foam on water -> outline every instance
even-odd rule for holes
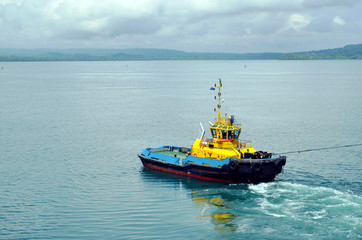
[[[361,237],[362,198],[360,196],[326,187],[318,187],[295,183],[281,182],[274,182],[255,185],[231,185],[227,187],[205,187],[200,186],[192,192],[192,198],[198,209],[198,219],[204,223],[213,223],[221,238],[232,239],[237,239],[241,237],[245,239],[357,239]]]
[[[314,236],[336,238],[346,236],[351,239],[356,239],[361,237],[362,197],[325,187],[316,187],[293,183],[279,182],[265,183],[257,185],[250,185],[249,188],[254,199],[258,206],[254,208],[264,214],[277,218],[281,218],[278,222],[286,229],[290,228],[290,233],[296,235],[308,232]]]

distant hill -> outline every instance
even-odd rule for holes
[[[230,60],[253,59],[277,59],[283,54],[279,53],[249,53],[245,54],[225,53],[213,53],[191,52],[186,52],[177,50],[161,49],[139,48],[133,49],[0,49],[0,61],[107,61],[130,60]]]
[[[282,55],[281,55],[279,59],[284,60],[320,60],[327,59],[325,60],[332,59],[362,59],[362,44],[358,44],[354,45],[346,45],[345,47],[341,48],[330,49],[314,51],[302,52],[290,53]]]
[[[362,59],[362,44],[348,45],[342,48],[328,49],[324,50],[288,53],[246,53],[242,54],[234,53],[196,52],[186,52],[177,50],[145,48],[123,49],[0,49],[0,61],[4,62],[13,61],[110,61],[133,60],[303,60],[326,59]]]

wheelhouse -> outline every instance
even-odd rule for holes
[[[210,127],[210,129],[212,138],[216,140],[237,140],[239,137],[241,131],[241,127],[237,125],[234,125],[230,126],[222,124],[218,125],[219,124],[215,124]]]

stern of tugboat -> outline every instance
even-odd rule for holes
[[[273,157],[268,159],[230,159],[228,166],[228,170],[230,175],[230,180],[234,182],[253,183],[269,182],[274,180],[278,174],[282,172],[283,167],[286,163],[286,156],[273,155]]]

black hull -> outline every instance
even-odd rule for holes
[[[228,183],[244,183],[246,184],[251,183],[255,184],[263,182],[269,182],[274,180],[275,178],[281,171],[286,162],[286,157],[282,156],[275,159],[252,161],[239,160],[235,159],[231,160],[229,164],[224,164],[221,168],[194,164],[185,165],[185,166],[163,162],[146,157],[142,155],[138,155],[144,166],[150,169],[182,175],[204,179],[210,181],[216,181]]]

